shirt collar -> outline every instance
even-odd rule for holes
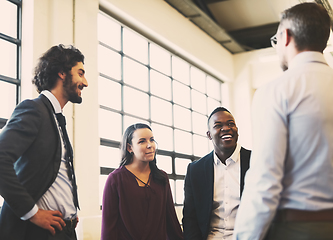
[[[238,142],[236,145],[236,147],[232,155],[227,159],[226,160],[226,165],[228,161],[231,160],[234,162],[237,162],[239,158],[240,148],[241,150],[241,146]],[[214,150],[214,164],[216,165],[220,163],[221,162],[217,155],[216,154]]]
[[[305,63],[312,62],[317,62],[322,63],[327,65],[327,63],[325,59],[323,54],[319,52],[313,51],[305,51],[296,55],[292,60],[289,65],[289,69],[293,68]]]
[[[52,105],[54,110],[55,114],[58,113],[62,113],[62,110],[59,102],[55,96],[49,91],[48,90],[44,90],[40,93],[42,94],[46,97],[48,98]]]

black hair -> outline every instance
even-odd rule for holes
[[[132,144],[133,134],[137,129],[142,129],[146,128],[152,131],[151,127],[146,124],[141,123],[138,123],[131,125],[124,131],[121,147],[121,158],[120,167],[123,166],[130,164],[133,160],[133,156],[132,155],[127,149],[127,144]],[[167,179],[165,174],[159,169],[158,168],[156,164],[156,153],[154,159],[154,160],[150,162],[149,163],[153,180],[158,183],[164,185],[167,183]]]
[[[214,109],[209,116],[207,122],[208,130],[209,128],[209,122],[212,116],[216,113],[221,111],[225,111],[231,114],[229,110],[223,107],[218,107]]]
[[[71,45],[68,48],[61,44],[59,44],[50,48],[40,59],[35,69],[35,74],[33,78],[32,83],[36,85],[38,93],[44,90],[51,90],[54,88],[58,78],[59,78],[58,73],[66,73],[66,75],[69,75],[72,68],[79,62],[84,63],[84,56],[78,49]]]

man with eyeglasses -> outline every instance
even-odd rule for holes
[[[249,239],[284,240],[313,239],[320,240],[333,238],[333,93],[333,71],[327,64],[322,53],[326,47],[330,32],[330,18],[326,10],[321,6],[314,3],[302,3],[284,11],[281,20],[277,33],[271,40],[277,51],[284,74],[274,81],[258,89],[253,100],[252,124],[253,128],[253,148],[250,167],[245,179],[245,186],[235,225],[234,239]]]

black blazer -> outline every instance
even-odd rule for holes
[[[213,157],[214,151],[211,152],[199,160],[191,163],[188,165],[187,172],[185,179],[185,196],[182,223],[183,221],[184,240],[205,240],[207,239],[212,209],[214,182],[214,167],[213,163],[214,159]],[[251,151],[241,148],[240,153],[240,159],[241,163],[240,168],[240,197],[244,187],[244,176],[249,167],[249,163]]]
[[[32,209],[37,200],[45,193],[55,180],[59,170],[61,159],[61,143],[59,134],[53,114],[53,108],[50,102],[42,93],[39,97],[33,100],[26,100],[18,104],[0,135],[0,193],[3,197],[5,201],[0,213],[0,239],[13,239],[17,240],[26,239],[27,231],[32,231],[36,232],[35,239],[42,239],[40,234],[46,234],[46,231],[36,226],[28,221],[23,221],[19,219]]]

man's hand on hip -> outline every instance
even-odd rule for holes
[[[29,220],[36,225],[42,228],[48,230],[54,236],[56,232],[55,228],[56,228],[61,231],[64,226],[66,226],[66,225],[62,218],[62,214],[58,211],[45,210],[39,209],[37,213],[32,217]]]

